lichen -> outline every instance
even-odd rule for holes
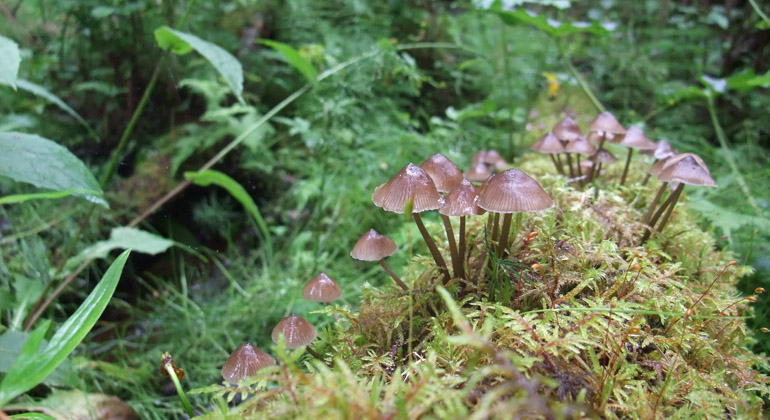
[[[733,265],[731,253],[717,248],[712,234],[702,231],[682,199],[665,231],[641,245],[642,225],[639,221],[658,185],[641,186],[638,182],[649,163],[635,159],[627,186],[614,185],[622,168],[610,166],[598,183],[582,186],[554,174],[549,160],[529,155],[513,165],[537,179],[557,204],[549,211],[523,215],[512,230],[516,235],[507,257],[501,260],[491,257],[485,230],[487,214],[468,221],[468,280],[454,279],[444,286],[432,260],[419,254],[403,270],[403,279],[414,288],[410,294],[392,286],[366,289],[358,312],[338,305],[322,310],[339,318],[322,329],[313,349],[326,357],[326,364],[308,358],[302,351],[290,353],[280,346],[274,349],[280,365],[264,369],[237,388],[218,384],[195,392],[231,399],[236,391],[251,396],[245,403],[206,414],[205,418],[512,418],[760,418],[764,399],[769,396],[768,379],[755,368],[767,360],[748,351],[752,336],[744,321],[751,314],[750,299],[740,296],[733,285],[751,269]],[[437,222],[428,228],[448,253]]]

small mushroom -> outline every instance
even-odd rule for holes
[[[569,143],[580,138],[583,134],[577,123],[571,117],[566,117],[552,128],[552,132],[559,140],[565,148],[565,154],[566,154],[570,177],[574,178],[577,169],[573,169],[573,166],[571,153],[576,153],[568,150]],[[579,166],[576,161],[576,165],[579,169]]]
[[[407,286],[391,269],[383,260],[393,254],[398,250],[398,246],[389,238],[380,234],[373,229],[371,229],[359,239],[350,253],[351,257],[357,260],[366,261],[377,261],[396,283],[399,286],[406,291],[410,290]]]
[[[232,384],[236,384],[242,379],[256,375],[257,371],[263,367],[275,365],[276,363],[275,359],[249,343],[240,346],[235,350],[231,354],[221,369],[221,374],[226,381]]]
[[[428,175],[433,181],[437,189],[441,193],[446,193],[462,180],[464,179],[463,174],[455,164],[441,153],[433,155],[420,165],[420,166]],[[454,272],[455,276],[458,274],[456,270],[458,258],[457,244],[454,237],[451,223],[448,216],[442,214],[442,218],[446,233],[453,267],[455,268]]]
[[[625,130],[612,113],[606,111],[601,113],[589,123],[589,132],[596,133],[600,136],[598,151],[603,150],[604,143],[609,139],[607,135],[621,134],[625,134]],[[597,166],[599,162],[595,160],[591,173],[591,180],[595,179],[598,175]]]
[[[445,195],[442,205],[439,209],[439,213],[448,220],[448,216],[460,216],[459,248],[456,262],[453,258],[453,269],[455,277],[465,278],[464,269],[466,246],[465,228],[466,216],[483,214],[484,210],[479,207],[477,203],[477,189],[471,182],[464,178],[464,179]]]
[[[475,182],[483,182],[487,180],[492,174],[492,173],[488,166],[481,161],[472,164],[469,170],[464,173],[464,177],[469,180]]]
[[[285,336],[286,346],[287,349],[294,349],[308,345],[314,341],[317,336],[317,331],[315,327],[302,317],[295,314],[291,314],[280,321],[274,328],[272,332],[271,337],[274,343],[278,343],[280,335]]]
[[[612,142],[623,146],[628,147],[628,153],[623,173],[619,184],[624,185],[627,177],[628,170],[633,152],[633,149],[650,150],[654,150],[657,146],[647,138],[642,129],[635,125],[632,125],[627,129],[626,133],[613,139]]]
[[[677,153],[664,138],[654,144],[656,144],[656,148],[653,150],[645,150],[641,152],[644,154],[651,155],[655,160],[653,166],[663,160],[667,159],[676,155]],[[646,185],[651,175],[658,175],[651,172],[648,172],[643,181],[641,185]]]
[[[439,269],[443,274],[445,283],[449,278],[449,271],[444,260],[435,243],[427,231],[419,214],[426,211],[439,209],[440,203],[440,196],[435,184],[425,171],[416,165],[409,163],[387,182],[375,188],[372,198],[374,204],[386,211],[402,214],[411,208],[411,213],[418,228]]]
[[[487,211],[499,214],[504,214],[501,234],[497,252],[498,256],[503,256],[507,243],[513,213],[544,211],[554,205],[552,198],[543,190],[539,183],[520,170],[510,169],[495,175],[485,182],[479,191],[478,206]]]
[[[599,175],[601,171],[602,164],[615,162],[617,159],[608,150],[604,149],[597,149],[597,151],[594,155],[589,158],[593,163],[589,175],[589,179],[596,179]],[[596,171],[596,173],[593,172]]]
[[[303,288],[302,293],[303,299],[315,302],[323,303],[327,304],[337,300],[341,297],[342,293],[339,284],[332,278],[325,273],[321,272],[309,280]]]
[[[549,132],[544,135],[530,147],[530,149],[544,154],[549,154],[559,174],[564,175],[563,165],[559,157],[560,154],[565,152],[564,145],[553,133]]]
[[[568,154],[573,153],[585,156],[590,156],[596,153],[596,148],[587,140],[586,136],[582,135],[568,142],[565,147],[565,152]],[[576,159],[576,163],[575,163],[577,175],[582,177],[582,170],[580,162]]]

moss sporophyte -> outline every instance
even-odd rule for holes
[[[732,284],[749,270],[737,266],[728,253],[716,249],[713,237],[698,228],[684,205],[676,205],[684,184],[715,186],[704,161],[692,153],[650,156],[659,160],[660,190],[642,185],[650,163],[644,155],[626,157],[627,166],[606,168],[605,182],[595,180],[603,154],[626,142],[654,152],[643,132],[632,125],[627,131],[609,114],[601,114],[588,127],[598,142],[593,154],[592,183],[581,183],[581,169],[561,170],[558,161],[530,155],[514,163],[515,169],[504,169],[477,156],[472,164],[490,172],[479,189],[445,155],[433,155],[420,166],[409,164],[373,192],[373,203],[392,213],[412,212],[432,258],[417,255],[400,271],[410,287],[382,261],[400,248],[395,242],[372,229],[361,237],[350,255],[363,261],[379,261],[396,283],[382,288],[367,286],[357,313],[336,305],[334,323],[323,327],[320,336],[314,327],[296,314],[283,319],[273,332],[278,365],[265,370],[252,363],[240,366],[253,397],[232,410],[245,416],[271,413],[278,418],[377,417],[509,418],[513,412],[524,418],[757,418],[762,411],[762,398],[768,398],[768,379],[754,367],[765,360],[745,349],[751,333],[744,322],[755,296],[737,297]],[[301,294],[308,299],[326,302],[339,295],[339,285],[323,272],[309,281]],[[562,120],[551,134],[540,140],[557,148],[573,142],[588,143],[575,121]],[[287,349],[304,347],[320,361],[303,363]],[[442,220],[422,222],[418,213],[438,209]],[[451,256],[452,270],[445,266],[443,254]],[[668,183],[679,186],[665,198]],[[223,387],[211,392],[230,393],[233,388]]]

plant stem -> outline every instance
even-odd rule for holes
[[[595,107],[599,112],[603,112],[606,110],[604,107],[594,94],[586,82],[574,66],[571,61],[570,57],[567,55],[559,41],[557,41],[557,44],[560,55],[564,60],[573,76],[577,81],[583,91]]]
[[[761,18],[766,24],[770,25],[770,18],[766,15],[764,13],[759,7],[756,3],[755,0],[749,0],[749,2],[754,10]]]
[[[414,220],[423,238],[444,278],[444,285],[448,282],[450,278],[447,266],[435,243],[427,231],[422,221],[419,213],[413,213]]]
[[[193,410],[189,401],[186,397],[185,393],[171,363],[167,363],[164,367],[166,371],[171,379],[174,385],[179,397],[182,404],[186,412],[190,417],[194,416]]]
[[[633,148],[629,147],[626,161],[623,173],[622,174],[620,182],[620,185],[624,185],[625,183],[628,172],[629,167],[633,152]]]
[[[454,277],[459,277],[460,271],[461,271],[459,267],[461,263],[460,259],[458,255],[457,245],[451,223],[449,217],[445,215],[441,215],[443,221],[447,236],[451,257]]]
[[[379,263],[391,277],[396,283],[399,286],[405,291],[409,291],[408,287],[392,270],[385,262],[385,261],[381,259],[381,260],[378,261]]]

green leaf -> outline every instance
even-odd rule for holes
[[[272,255],[272,243],[270,236],[268,225],[262,216],[256,204],[246,190],[236,181],[227,175],[221,172],[213,170],[207,170],[199,172],[185,172],[184,177],[197,185],[206,187],[213,184],[225,189],[236,199],[240,202],[247,211],[251,214],[261,231],[262,239],[263,243],[267,246],[269,255]]]
[[[56,420],[55,418],[42,413],[31,412],[29,413],[25,413],[9,416],[13,419],[37,420]]]
[[[36,135],[14,132],[0,132],[0,176],[5,176],[17,181],[56,191],[66,191],[77,190],[76,195],[82,196],[95,203],[108,207],[99,184],[84,163],[71,153],[67,149],[52,141]]]
[[[177,31],[165,26],[157,29],[154,32],[157,44],[163,49],[170,49],[173,53],[182,55],[194,50],[206,58],[223,77],[240,102],[244,102],[242,97],[243,85],[243,71],[240,62],[228,52],[220,47],[212,43],[203,40],[194,35],[185,32]]]
[[[728,88],[734,90],[744,93],[751,91],[757,87],[770,87],[770,71],[769,71],[763,75],[756,75],[752,69],[749,69],[731,76],[726,79]]]
[[[97,142],[101,141],[100,137],[96,133],[84,119],[73,109],[55,95],[43,87],[23,79],[18,79],[16,83],[17,87],[28,92],[45,99],[57,106],[71,116],[81,124]]]
[[[294,48],[287,44],[270,40],[260,39],[257,42],[265,45],[277,50],[284,55],[290,65],[304,76],[309,83],[315,83],[318,75],[317,71],[310,61],[303,56]]]
[[[0,36],[0,56],[3,60],[0,60],[0,84],[6,84],[16,89],[16,84],[18,72],[21,60],[18,44],[12,40],[2,36]]]
[[[122,270],[131,251],[125,251],[114,261],[101,280],[73,315],[63,324],[49,341],[48,345],[42,353],[33,357],[23,357],[28,354],[28,349],[40,345],[25,345],[20,356],[0,383],[0,407],[4,406],[7,402],[30,389],[41,382],[58,367],[85,337],[100,317],[110,300],[121,276]],[[35,336],[42,328],[38,327],[32,335]]]
[[[22,354],[22,349],[26,344],[31,347],[24,351],[32,357],[37,357],[38,353],[38,347],[47,347],[48,342],[42,338],[49,327],[50,322],[45,320],[45,325],[42,324],[32,333],[17,331],[7,331],[0,335],[0,373],[5,373]],[[50,375],[42,382],[49,386],[72,386],[77,380],[75,372],[66,360]],[[40,335],[32,339],[34,333],[38,333]]]
[[[172,246],[177,244],[176,242],[155,234],[131,227],[116,227],[111,232],[109,240],[99,241],[82,250],[79,254],[69,259],[65,265],[67,270],[71,270],[82,262],[88,259],[102,258],[106,258],[110,252],[116,249],[131,249],[136,252],[147,254],[154,255],[164,252]]]
[[[78,194],[88,194],[90,190],[74,189],[67,190],[52,192],[48,192],[25,194],[17,194],[0,197],[0,205],[7,204],[19,203],[31,200],[42,199],[58,199]]]
[[[587,32],[597,36],[601,36],[609,34],[614,28],[615,24],[607,24],[606,27],[598,22],[562,22],[547,18],[545,16],[532,13],[523,8],[521,8],[515,11],[503,10],[499,2],[487,11],[498,15],[507,25],[520,25],[524,24],[531,25],[543,31],[554,38],[559,38],[576,33]]]

